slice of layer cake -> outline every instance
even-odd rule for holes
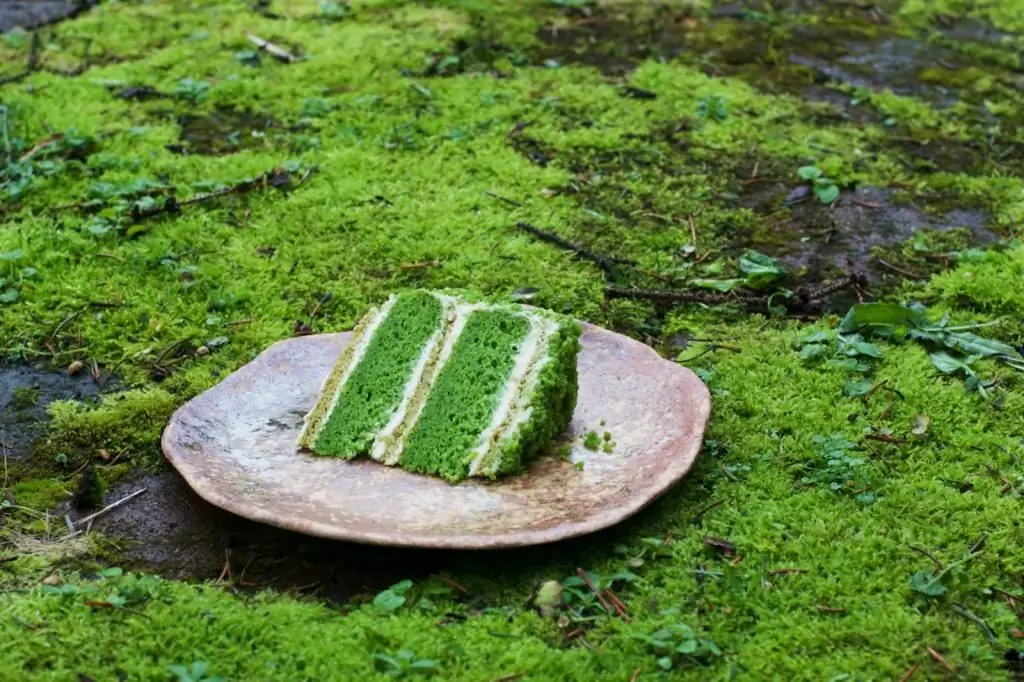
[[[349,458],[365,456],[415,472],[437,475],[453,482],[472,476],[493,478],[518,471],[525,462],[551,447],[571,418],[577,395],[578,324],[561,316],[521,306],[484,304],[429,291],[392,296],[384,305],[369,312],[358,325],[349,344],[323,386],[318,402],[308,416],[299,444],[317,454]]]

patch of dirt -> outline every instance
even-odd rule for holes
[[[939,31],[946,39],[963,42],[972,42],[999,45],[1019,39],[1017,35],[996,28],[983,20],[971,17],[956,17],[949,15],[939,15],[934,19]]]
[[[187,114],[178,117],[177,121],[181,128],[180,139],[183,144],[169,145],[171,151],[182,154],[223,155],[234,153],[242,150],[263,147],[268,144],[268,134],[273,130],[281,127],[280,122],[268,115],[225,107],[219,107],[211,114]]]
[[[981,210],[961,208],[933,214],[911,203],[899,202],[895,190],[875,187],[861,187],[852,192],[844,192],[834,206],[823,205],[807,189],[780,184],[758,189],[745,195],[742,204],[767,216],[762,233],[749,236],[748,246],[778,258],[791,271],[805,271],[813,281],[853,269],[866,275],[870,284],[877,285],[899,273],[879,261],[876,250],[902,245],[919,231],[946,232],[960,230],[967,232],[972,246],[985,246],[996,242],[999,236],[987,228],[987,216]]]
[[[878,42],[850,41],[831,44],[834,54],[829,57],[815,56],[790,51],[788,58],[792,63],[811,69],[824,80],[837,82],[847,86],[869,89],[889,89],[899,95],[920,97],[939,107],[950,107],[960,100],[957,89],[923,82],[918,78],[919,72],[936,64],[946,64],[950,70],[958,67],[959,55],[955,51],[908,38],[894,38]],[[817,33],[801,36],[801,31],[794,36],[794,42],[816,44],[823,40],[823,36]]]
[[[1001,139],[994,136],[983,136],[980,141],[956,139],[939,135],[916,134],[911,130],[901,126],[891,130],[891,135],[881,150],[897,158],[911,170],[920,173],[945,172],[962,172],[972,174],[983,174],[993,172],[1018,174],[1024,170],[1024,143],[1009,139]]]
[[[546,46],[538,56],[541,61],[552,60],[560,64],[571,63],[594,67],[607,76],[625,76],[641,62],[648,59],[670,60],[682,54],[686,46],[686,26],[694,27],[696,20],[687,14],[661,12],[639,23],[624,15],[600,14],[596,10],[574,21],[550,23],[539,29],[537,36]]]
[[[734,3],[718,6],[710,19],[699,19],[687,13],[664,9],[641,21],[612,9],[590,11],[584,16],[547,23],[537,34],[544,45],[537,59],[592,66],[609,76],[625,76],[646,59],[667,60],[681,58],[715,76],[737,76],[768,92],[784,92],[815,101],[823,92],[823,85],[831,84],[870,89],[889,89],[898,94],[919,97],[939,107],[949,107],[970,93],[970,79],[960,78],[956,72],[975,64],[978,58],[956,48],[956,42],[983,41],[990,45],[1009,38],[984,23],[965,20],[952,23],[941,33],[906,36],[889,27],[884,15],[870,4],[860,7],[847,3],[815,3],[793,2],[768,14]],[[996,65],[988,65],[986,71],[1013,86],[1015,80]]]
[[[17,27],[25,29],[33,29],[73,18],[99,4],[99,0],[0,0],[0,33],[5,33]]]
[[[446,553],[367,546],[324,540],[255,523],[216,508],[199,498],[176,472],[171,470],[155,474],[144,474],[110,488],[103,502],[107,505],[143,488],[147,491],[97,519],[93,527],[120,546],[121,558],[117,565],[170,578],[206,581],[224,578],[240,589],[272,588],[281,591],[292,591],[339,603],[357,594],[380,591],[401,580],[421,578],[438,570]]]
[[[101,392],[101,386],[94,382],[86,368],[73,377],[66,373],[46,371],[27,365],[0,365],[0,450],[12,461],[24,460],[29,454],[33,441],[42,434],[48,418],[45,408],[54,400],[87,400],[97,397]]]

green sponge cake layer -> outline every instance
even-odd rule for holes
[[[401,404],[406,388],[432,340],[436,345],[444,320],[444,308],[440,299],[425,293],[417,293],[392,299],[369,319],[351,346],[356,348],[335,371],[337,376],[329,395],[323,395],[308,425],[304,444],[320,454],[350,458],[368,453],[378,433],[389,421]]]
[[[371,310],[357,326],[352,338],[324,385],[316,405],[307,417],[300,444],[316,454],[349,458],[367,455],[380,462],[456,482],[470,476],[493,477],[517,472],[526,461],[551,448],[572,417],[577,395],[576,357],[579,349],[579,326],[567,318],[521,306],[484,304],[437,293],[417,292],[393,296],[379,309]]]
[[[502,310],[478,310],[471,313],[449,359],[431,390],[419,420],[406,441],[401,465],[408,470],[439,475],[451,481],[465,478],[469,470],[468,456],[495,414],[505,386],[515,366],[521,343],[531,330],[527,317]]]

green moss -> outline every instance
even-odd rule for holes
[[[641,638],[681,622],[719,644],[725,656],[671,672],[680,679],[898,679],[914,666],[922,679],[946,674],[924,647],[940,651],[964,679],[1010,679],[1004,660],[1020,621],[992,589],[1017,593],[1024,559],[1018,531],[1020,483],[1019,426],[1024,412],[1019,377],[1002,366],[978,365],[1001,384],[988,402],[935,371],[921,347],[885,345],[873,378],[887,385],[862,400],[842,395],[852,377],[837,367],[803,362],[793,342],[836,323],[827,316],[814,326],[713,308],[605,299],[603,289],[612,275],[513,228],[527,221],[602,252],[635,259],[663,279],[643,282],[657,289],[725,270],[751,242],[798,254],[814,226],[793,211],[763,212],[756,195],[771,179],[790,191],[798,167],[836,157],[840,183],[902,188],[905,199],[925,206],[984,208],[993,230],[1010,242],[1024,220],[1016,40],[1011,37],[977,45],[936,35],[967,16],[1020,33],[1019,1],[905,0],[878,25],[861,7],[818,4],[812,13],[750,9],[742,16],[711,16],[707,2],[597,2],[579,12],[551,2],[497,3],[459,0],[436,6],[383,0],[355,1],[342,21],[323,21],[316,0],[271,4],[280,20],[219,0],[131,3],[109,0],[74,21],[47,28],[40,71],[2,88],[13,161],[55,133],[77,130],[89,154],[50,157],[17,199],[4,188],[0,254],[21,253],[0,263],[0,278],[17,283],[18,301],[0,304],[2,357],[66,364],[80,356],[121,377],[125,388],[93,408],[61,402],[33,458],[9,463],[7,484],[20,504],[41,511],[68,497],[67,476],[103,448],[129,461],[159,462],[159,433],[174,409],[303,324],[318,332],[347,330],[370,304],[398,290],[457,286],[499,296],[526,286],[539,290],[533,303],[654,342],[684,335],[715,401],[708,446],[684,481],[638,516],[612,530],[556,548],[441,559],[452,578],[470,590],[469,604],[443,599],[383,616],[357,607],[345,614],[273,591],[243,600],[212,586],[127,578],[100,591],[139,589],[150,598],[116,610],[39,591],[57,559],[27,553],[2,563],[0,679],[162,679],[173,664],[204,660],[224,679],[331,679],[340,670],[374,680],[373,655],[408,650],[438,662],[440,679],[631,679],[656,679],[659,658]],[[926,302],[960,319],[1009,320],[991,330],[1019,345],[1024,251],[1012,246],[982,259],[960,258],[921,285],[909,281],[893,298]],[[260,190],[187,205],[178,212],[109,229],[89,209],[62,208],[142,178],[174,185],[180,200],[281,166],[290,159],[317,171],[288,191]],[[953,49],[951,69],[932,58],[920,84],[897,67],[891,89],[852,88],[788,58],[797,48],[833,67],[846,40],[861,44],[860,57],[890,39],[916,40],[918,30],[936,47]],[[580,567],[605,577],[629,569],[638,577],[614,588],[631,611],[631,622],[599,615],[565,630],[523,608],[540,583],[572,577]],[[802,481],[817,460],[815,435],[849,438],[880,481],[873,505]],[[223,156],[174,154],[184,115],[209,116],[223,106],[274,121],[264,137],[219,143]],[[986,551],[956,570],[945,597],[928,598],[911,589],[910,577],[932,565],[912,544],[951,564],[985,533]],[[258,67],[237,60],[251,32],[303,55],[289,65],[261,53]],[[118,97],[103,85],[147,84],[176,97],[144,103]],[[2,79],[26,63],[29,47],[2,40]],[[728,539],[744,559],[734,565],[708,551],[704,536]],[[24,524],[8,510],[21,532],[54,532],[43,518]],[[87,43],[91,68],[79,78],[52,72],[79,66]],[[908,437],[918,413],[932,420],[927,437]],[[622,83],[655,93],[656,99],[623,98]],[[987,623],[996,639],[953,609],[955,603]],[[893,445],[866,438],[881,429],[906,442]],[[724,117],[705,115],[710,98],[723,102]],[[843,66],[870,83],[878,74]],[[804,96],[829,100],[809,107]]]
[[[35,406],[38,401],[40,394],[40,389],[37,387],[18,387],[13,390],[9,404],[9,408],[15,410],[25,410]]]
[[[52,478],[44,478],[16,483],[11,487],[11,492],[17,505],[39,511],[46,511],[55,508],[58,503],[67,499],[71,496],[69,484],[61,480]]]
[[[596,431],[588,431],[585,435],[583,442],[584,447],[590,450],[595,451],[599,448],[601,441],[599,436]]]
[[[48,406],[51,420],[47,434],[35,444],[32,463],[39,472],[58,466],[62,469],[73,471],[86,462],[92,462],[100,449],[120,455],[123,461],[135,460],[136,464],[145,465],[158,461],[160,435],[170,416],[179,403],[179,398],[160,388],[147,388],[105,395],[97,406],[86,406],[76,401],[55,401]],[[62,455],[61,462],[56,461]]]

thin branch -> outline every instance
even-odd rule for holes
[[[122,505],[132,499],[146,492],[148,488],[142,488],[96,512],[75,522],[76,525],[81,526],[90,522],[108,512]]]
[[[580,258],[593,262],[606,271],[612,269],[614,265],[636,266],[636,262],[631,260],[608,256],[590,251],[556,234],[524,222],[517,222],[516,227],[542,240],[553,244],[573,253]]]
[[[613,610],[599,590],[595,586],[585,571],[581,568],[577,568],[577,574],[596,597],[604,609],[606,613],[610,614]]]

